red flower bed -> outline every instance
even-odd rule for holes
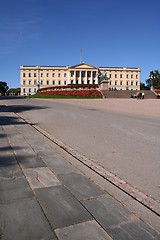
[[[55,95],[68,96],[72,96],[89,97],[97,97],[102,98],[102,95],[100,91],[99,90],[89,89],[79,89],[63,90],[59,89],[61,90],[49,89],[40,89],[38,92],[38,93],[43,94]]]
[[[157,95],[160,94],[160,90],[155,90],[155,92]]]

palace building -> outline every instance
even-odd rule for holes
[[[83,63],[78,65],[70,66],[20,66],[20,71],[21,91],[21,95],[31,95],[36,93],[38,89],[51,87],[56,86],[64,86],[70,84],[99,84],[98,76],[100,72],[106,72],[108,80],[108,86],[109,90],[140,90],[140,68],[112,67],[102,67],[92,66],[88,64]]]

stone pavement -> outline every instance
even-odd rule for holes
[[[72,165],[60,155],[56,151],[41,134],[14,113],[8,111],[8,107],[0,105],[0,239],[11,240],[28,240],[32,239],[37,240],[50,240],[54,239],[65,240],[107,240],[111,239],[120,240],[137,240],[142,239],[147,240],[156,239],[160,239],[160,235],[136,216],[123,206],[106,192],[84,175],[79,169]]]

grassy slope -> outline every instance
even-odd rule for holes
[[[101,97],[88,97],[74,96],[68,96],[58,95],[54,95],[40,94],[35,94],[28,97],[31,98],[67,98],[68,100],[68,98],[83,99],[99,98]]]

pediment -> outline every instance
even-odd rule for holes
[[[83,64],[73,65],[75,66],[71,66],[68,68],[75,69],[98,69],[96,68],[98,67],[94,66],[88,64],[82,63]]]

